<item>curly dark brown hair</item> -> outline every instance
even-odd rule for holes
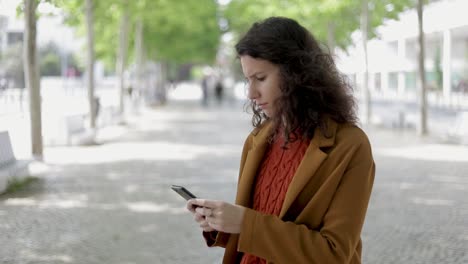
[[[357,124],[354,98],[352,94],[352,89],[345,76],[338,71],[331,55],[324,49],[320,47],[319,43],[310,32],[293,19],[281,17],[271,17],[254,24],[235,46],[238,56],[248,55],[257,59],[263,59],[279,66],[281,83],[280,87],[282,94],[275,104],[276,111],[274,117],[271,118],[277,129],[282,126],[286,144],[295,140],[299,137],[311,139],[317,126],[326,136],[326,117],[331,118],[339,123]],[[252,123],[254,127],[258,127],[266,120],[270,119],[257,108],[251,100],[250,105],[253,112]],[[302,135],[296,135],[299,130]]]

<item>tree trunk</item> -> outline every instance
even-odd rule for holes
[[[161,81],[162,79],[161,85],[157,87],[158,91],[158,100],[160,104],[165,104],[167,100],[166,95],[166,89],[168,82],[169,77],[168,74],[168,68],[169,70],[168,62],[166,61],[162,61],[161,64],[162,69],[161,76]]]
[[[29,92],[30,117],[31,131],[31,138],[32,154],[35,159],[42,160],[43,156],[42,128],[41,109],[40,81],[39,76],[39,69],[37,60],[36,31],[36,11],[38,3],[36,0],[24,0],[25,24],[25,28],[23,49],[24,53],[24,67],[26,86]]]
[[[144,58],[143,41],[143,23],[141,19],[142,18],[139,18],[136,23],[135,49],[136,62],[135,77],[135,90],[137,93],[137,103],[140,104],[142,99],[143,99],[145,93],[143,85],[143,75],[144,61],[143,56]]]
[[[87,80],[88,96],[90,115],[90,126],[93,131],[96,127],[96,107],[97,107],[94,94],[94,44],[93,11],[93,0],[86,0],[85,5],[87,36]]]
[[[368,78],[369,80],[368,71],[368,55],[367,51],[368,33],[369,24],[368,13],[368,0],[362,0],[361,28],[362,36],[362,42],[364,58],[364,70],[363,83],[362,92],[364,105],[364,115],[365,123],[370,124],[371,120],[371,100],[370,91],[368,85]]]
[[[128,44],[129,19],[128,0],[123,0],[123,13],[121,19],[120,27],[119,46],[117,61],[116,66],[116,70],[119,77],[119,81],[118,85],[120,93],[119,104],[119,111],[122,116],[125,110],[124,102],[125,94],[124,74],[126,63]]]
[[[417,4],[418,24],[418,29],[419,35],[418,33],[419,50],[418,59],[420,87],[420,117],[418,129],[418,133],[421,135],[425,135],[428,133],[427,122],[427,109],[426,88],[425,65],[424,66],[425,60],[425,45],[424,41],[423,20],[423,0],[418,0]]]

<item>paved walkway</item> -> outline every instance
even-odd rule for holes
[[[100,145],[87,147],[47,148],[45,154],[49,169],[42,179],[20,193],[0,197],[0,263],[84,263],[88,264],[173,263],[220,263],[223,250],[205,248],[198,228],[184,208],[184,201],[168,187],[172,184],[186,185],[197,196],[230,201],[234,199],[239,158],[244,138],[250,129],[249,115],[242,112],[242,104],[238,102],[203,109],[197,101],[170,102],[168,106],[142,112],[140,116],[131,120],[127,127],[104,132],[99,135]],[[420,139],[407,132],[394,133],[387,130],[366,128],[373,145],[377,169],[375,186],[363,234],[364,246],[363,263],[409,263],[413,264],[444,263],[468,263],[468,174],[468,147],[439,144],[430,138]]]

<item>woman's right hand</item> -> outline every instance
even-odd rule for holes
[[[195,210],[197,206],[192,203],[192,199],[187,202],[187,208],[193,215],[196,222],[197,222],[204,232],[207,232],[216,231],[216,230],[209,226],[208,222],[206,220],[206,216],[202,213],[198,212]]]

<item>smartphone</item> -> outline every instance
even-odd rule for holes
[[[196,196],[192,194],[192,193],[182,186],[175,185],[171,185],[171,189],[172,189],[185,199],[187,200],[191,199],[196,198]]]

